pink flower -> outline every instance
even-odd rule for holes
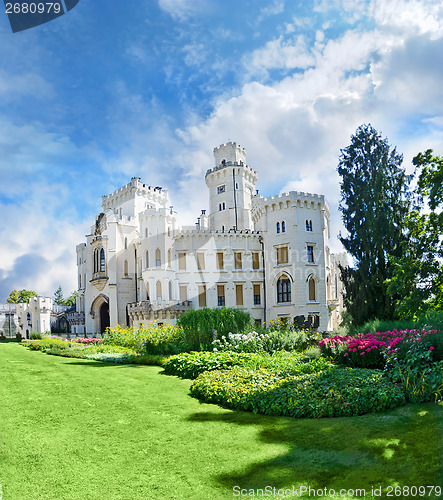
[[[345,353],[344,356],[347,357],[348,355],[348,353]]]
[[[430,351],[434,350],[434,347],[432,346],[431,345],[429,349]]]

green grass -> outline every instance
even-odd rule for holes
[[[387,412],[359,417],[313,420],[262,416],[219,408],[215,405],[201,404],[188,395],[190,381],[161,374],[161,368],[137,365],[112,365],[91,361],[51,356],[11,343],[0,345],[0,482],[3,500],[140,499],[233,499],[233,487],[263,488],[269,485],[279,488],[305,485],[317,489],[366,488],[366,498],[371,498],[371,487],[394,485],[443,485],[441,458],[443,454],[443,405],[410,405]]]

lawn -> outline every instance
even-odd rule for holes
[[[1,443],[0,496],[3,500],[140,499],[233,499],[233,488],[239,485],[242,489],[309,487],[317,489],[366,489],[366,498],[381,498],[370,494],[372,487],[382,486],[384,499],[387,486],[440,486],[443,482],[441,459],[443,455],[443,405],[408,405],[388,412],[357,417],[313,420],[263,416],[223,409],[214,405],[202,404],[188,395],[190,381],[164,375],[161,368],[137,365],[117,365],[48,355],[31,351],[13,343],[2,343],[0,347],[0,435]],[[341,496],[336,498],[360,498],[352,495]],[[307,498],[332,498],[312,495]],[[414,498],[403,494],[400,498]]]

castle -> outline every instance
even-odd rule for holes
[[[174,323],[182,312],[205,307],[235,307],[249,312],[256,324],[268,324],[270,320],[284,318],[301,326],[311,326],[320,330],[332,330],[338,327],[343,306],[338,264],[346,265],[345,254],[332,255],[329,250],[329,207],[323,195],[292,191],[288,193],[265,198],[256,192],[257,172],[246,164],[246,150],[236,143],[229,142],[214,149],[215,167],[207,170],[205,178],[209,193],[209,215],[203,209],[194,227],[179,227],[166,189],[146,185],[138,178],[102,199],[102,209],[84,243],[77,246],[78,290],[76,310],[69,317],[72,334],[103,333],[107,326],[145,324],[149,322]]]

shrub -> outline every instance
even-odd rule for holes
[[[251,324],[251,319],[249,313],[237,309],[224,307],[222,308],[206,308],[188,311],[180,316],[177,323],[183,330],[186,342],[191,350],[197,351],[212,349],[211,344],[214,339],[221,340],[222,336],[227,336],[229,332],[238,333],[244,332]]]
[[[263,343],[263,347],[266,352],[273,353],[281,350],[290,351],[302,351],[312,346],[317,346],[319,341],[323,338],[322,334],[314,331],[294,330],[288,328],[284,329],[276,329],[270,330],[268,337]]]
[[[204,352],[199,352],[185,353],[170,357],[165,364],[165,372],[169,374],[192,379],[205,371],[228,369],[234,366],[242,366],[251,369],[256,369],[263,368],[271,370],[279,376],[284,376],[289,374],[304,373],[308,373],[331,368],[333,365],[325,359],[321,358],[312,360],[310,357],[300,353],[279,352],[272,355],[267,354],[249,353],[223,352]]]
[[[295,376],[281,378],[276,374],[265,369],[252,370],[242,367],[235,367],[230,370],[221,370],[202,373],[191,385],[191,395],[204,402],[221,404],[226,407],[271,415],[279,415],[314,418],[323,417],[353,416],[393,408],[405,403],[405,398],[401,390],[396,385],[389,382],[380,371],[360,369],[340,368]]]
[[[136,329],[129,327],[124,328],[118,325],[115,327],[107,328],[103,341],[104,344],[117,345],[134,349],[139,353],[162,354],[172,354],[186,350],[183,331],[180,327],[169,325],[160,325],[153,321],[146,325],[142,325]]]
[[[236,334],[229,332],[226,338],[224,335],[219,339],[213,340],[212,345],[213,346],[212,351],[219,351],[250,352],[263,352],[266,341],[269,337],[267,334],[262,334],[252,331],[253,332],[241,334],[241,333]]]
[[[56,336],[48,337],[50,336],[43,336],[42,339],[33,340],[29,340],[23,343],[32,350],[39,350],[44,351],[50,349],[57,349],[62,350],[67,348],[71,346],[71,342]]]
[[[43,337],[42,333],[37,332],[33,331],[30,334],[30,339],[33,340],[39,340],[43,338]]]

